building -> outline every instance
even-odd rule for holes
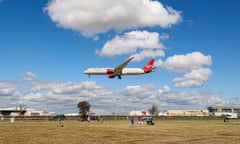
[[[132,116],[148,116],[150,114],[146,111],[142,110],[143,111],[130,111],[129,115]]]
[[[39,110],[31,109],[27,108],[25,113],[24,116],[53,116],[57,114],[54,112],[49,112],[41,110]]]
[[[211,116],[228,116],[230,118],[239,118],[240,116],[240,108],[232,107],[208,107],[210,117]]]
[[[0,115],[5,116],[18,116],[23,115],[27,112],[26,111],[25,109],[21,109],[18,107],[14,108],[0,108]]]
[[[164,112],[165,113],[161,112],[159,114],[159,116],[208,116],[208,110],[168,110]]]
[[[158,114],[158,116],[208,116],[208,110],[167,110],[163,111],[160,111]],[[130,114],[130,116],[149,116],[150,114],[148,112],[144,111],[131,111]]]
[[[3,116],[51,116],[57,114],[54,112],[47,112],[45,111],[32,109],[28,108],[23,108],[18,107],[14,108],[0,108],[0,115]]]

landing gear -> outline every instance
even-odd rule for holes
[[[118,74],[118,79],[122,79],[120,74],[119,76]]]

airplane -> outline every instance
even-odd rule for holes
[[[108,75],[108,78],[115,78],[117,75],[118,79],[121,79],[122,77],[122,75],[137,75],[149,73],[154,71],[155,68],[153,67],[154,61],[154,59],[152,59],[148,62],[147,66],[146,64],[143,68],[125,68],[129,62],[133,59],[135,58],[133,57],[131,57],[123,63],[122,64],[115,68],[90,68],[84,71],[84,74],[87,74],[90,78],[90,75]]]

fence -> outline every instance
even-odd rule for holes
[[[223,120],[224,118],[225,117],[217,116],[153,116],[153,120],[157,121],[160,120]],[[18,116],[14,117],[10,116],[5,116],[1,118],[1,121],[10,121],[11,118],[14,118],[15,121],[50,121],[52,118],[52,116]],[[130,116],[106,115],[102,116],[99,117],[105,121],[120,120],[130,120],[131,118]],[[66,116],[65,120],[74,120],[79,121],[81,120],[80,116]],[[139,119],[137,118],[139,117],[135,116],[135,120]],[[98,119],[93,119],[96,120]]]

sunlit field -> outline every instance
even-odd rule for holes
[[[225,123],[221,120],[192,120],[187,121],[183,120],[165,120],[155,122],[155,125],[137,125],[131,126],[130,121],[105,121],[103,124],[95,121],[88,122],[70,121],[62,121],[60,125],[59,122],[54,122],[50,121],[46,122],[20,122],[18,121],[14,123],[6,122],[0,122],[0,144],[31,144],[35,143],[50,144],[115,144],[113,143],[122,144],[187,144],[195,143],[208,144],[240,144],[240,120],[233,120]]]

